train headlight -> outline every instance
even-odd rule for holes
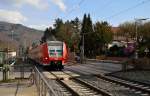
[[[47,56],[46,58],[45,56],[45,60],[48,60]]]

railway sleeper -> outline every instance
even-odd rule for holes
[[[93,86],[87,82],[77,78],[74,78],[75,81],[80,83],[81,84],[85,85],[86,86],[92,90],[93,90],[99,94],[102,94],[102,96],[112,96],[112,94],[111,94],[106,91],[102,89],[99,89]]]
[[[118,84],[122,86],[129,87],[131,89],[135,89],[137,91],[141,91],[141,93],[148,94],[150,95],[150,89],[149,88],[147,89],[143,88],[144,86],[132,83],[132,82],[127,81],[118,79],[119,78],[113,78],[115,77],[112,78],[107,76],[97,75],[95,75],[99,78],[104,79],[108,81],[112,82],[116,84]]]
[[[72,82],[72,80],[68,81],[63,81],[62,79],[62,82],[69,86],[69,87],[75,91],[81,96],[91,96],[96,95],[101,96],[103,95],[99,94],[93,90],[92,90],[86,86],[77,82],[73,80]]]

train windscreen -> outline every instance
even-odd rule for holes
[[[59,42],[56,43],[56,42],[51,43],[53,42],[49,43],[48,44],[49,56],[52,57],[62,57],[63,55],[63,46],[62,42],[57,43]]]

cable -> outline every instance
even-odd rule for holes
[[[107,8],[105,7],[109,5],[113,2],[115,1],[111,0],[107,2],[102,6],[100,7],[104,9],[103,10]]]
[[[80,5],[78,6],[82,5],[82,3],[86,0],[81,0],[78,5]]]
[[[144,4],[150,2],[150,0],[146,0],[144,1],[143,1],[133,6],[123,10],[115,14],[105,18],[103,19],[109,19],[117,16],[121,14],[136,8],[139,6]]]
[[[82,5],[85,0],[81,0],[77,5],[73,6],[74,7],[70,10],[68,12],[63,18],[65,18],[70,15],[73,11],[77,9]]]

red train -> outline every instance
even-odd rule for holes
[[[47,42],[40,45],[36,47],[31,49],[28,53],[29,53],[28,56],[29,58],[35,61],[39,64],[43,66],[47,66],[51,68],[57,69],[61,69],[59,70],[63,69],[63,67],[65,63],[67,60],[68,56],[68,52],[67,47],[65,42],[59,41],[47,41]]]

